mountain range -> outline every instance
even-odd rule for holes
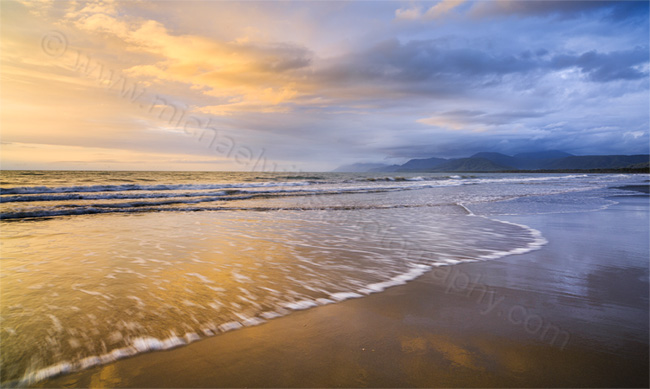
[[[368,163],[363,163],[341,166],[333,171],[337,172],[488,172],[511,171],[552,171],[575,170],[611,170],[624,169],[632,171],[641,171],[650,169],[650,155],[606,155],[576,156],[559,150],[549,150],[547,151],[521,153],[511,156],[494,152],[480,152],[466,158],[448,159],[442,158],[412,159],[401,165],[392,165]]]

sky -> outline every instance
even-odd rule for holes
[[[279,1],[251,2],[199,1],[1,1],[0,157],[1,169],[326,171],[347,163],[402,163],[412,158],[459,158],[483,151],[514,153],[556,149],[579,155],[612,154],[644,154],[649,152],[649,2],[569,1],[477,1],[447,0],[428,2],[361,1],[357,2]]]

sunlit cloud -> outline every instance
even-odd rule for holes
[[[411,20],[415,20],[419,19],[422,15],[422,11],[421,7],[409,7],[405,8],[396,9],[395,14],[396,19]]]
[[[435,2],[246,2],[14,1],[2,1],[2,105],[2,167],[64,168],[69,169],[97,166],[174,169],[249,169],[199,141],[209,124],[238,145],[290,169],[319,170],[350,162],[429,156],[456,157],[479,151],[521,152],[552,147],[575,153],[643,153],[648,151],[648,3],[640,2],[439,1]],[[61,56],[44,53],[42,38],[53,31],[66,39],[67,51]]]
[[[154,80],[157,84],[166,81],[185,83],[196,89],[202,89],[205,95],[227,99],[223,105],[198,108],[200,112],[217,112],[221,114],[238,110],[262,109],[269,112],[286,111],[286,107],[280,109],[273,107],[291,100],[298,92],[290,76],[283,74],[310,65],[311,54],[307,49],[286,43],[250,43],[248,39],[241,38],[230,43],[195,35],[172,34],[163,24],[156,21],[135,19],[128,22],[117,20],[113,6],[108,12],[104,8],[87,6],[80,11],[68,14],[78,28],[94,33],[106,33],[124,41],[126,51],[150,53],[158,58],[154,63],[133,66],[124,70],[125,74],[135,77]]]
[[[424,15],[425,18],[438,18],[443,16],[452,10],[460,5],[466,1],[464,0],[442,0],[427,10],[427,11]]]

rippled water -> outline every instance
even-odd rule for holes
[[[28,383],[62,372],[85,368],[145,351],[175,347],[222,332],[260,323],[297,310],[359,297],[410,281],[433,267],[496,258],[539,248],[545,239],[528,227],[490,219],[489,215],[517,212],[596,210],[612,202],[604,196],[618,192],[609,186],[648,179],[644,176],[534,175],[490,175],[456,176],[438,174],[394,176],[375,174],[306,174],[108,172],[2,172],[2,226],[1,311],[2,381]]]

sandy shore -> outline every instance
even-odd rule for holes
[[[593,212],[503,217],[499,219],[528,225],[541,231],[550,243],[538,251],[493,261],[440,268],[408,284],[363,298],[294,313],[259,326],[226,333],[174,350],[150,353],[38,383],[42,387],[358,387],[648,387],[648,232],[649,210],[647,197],[615,198],[621,203],[602,211]]]

